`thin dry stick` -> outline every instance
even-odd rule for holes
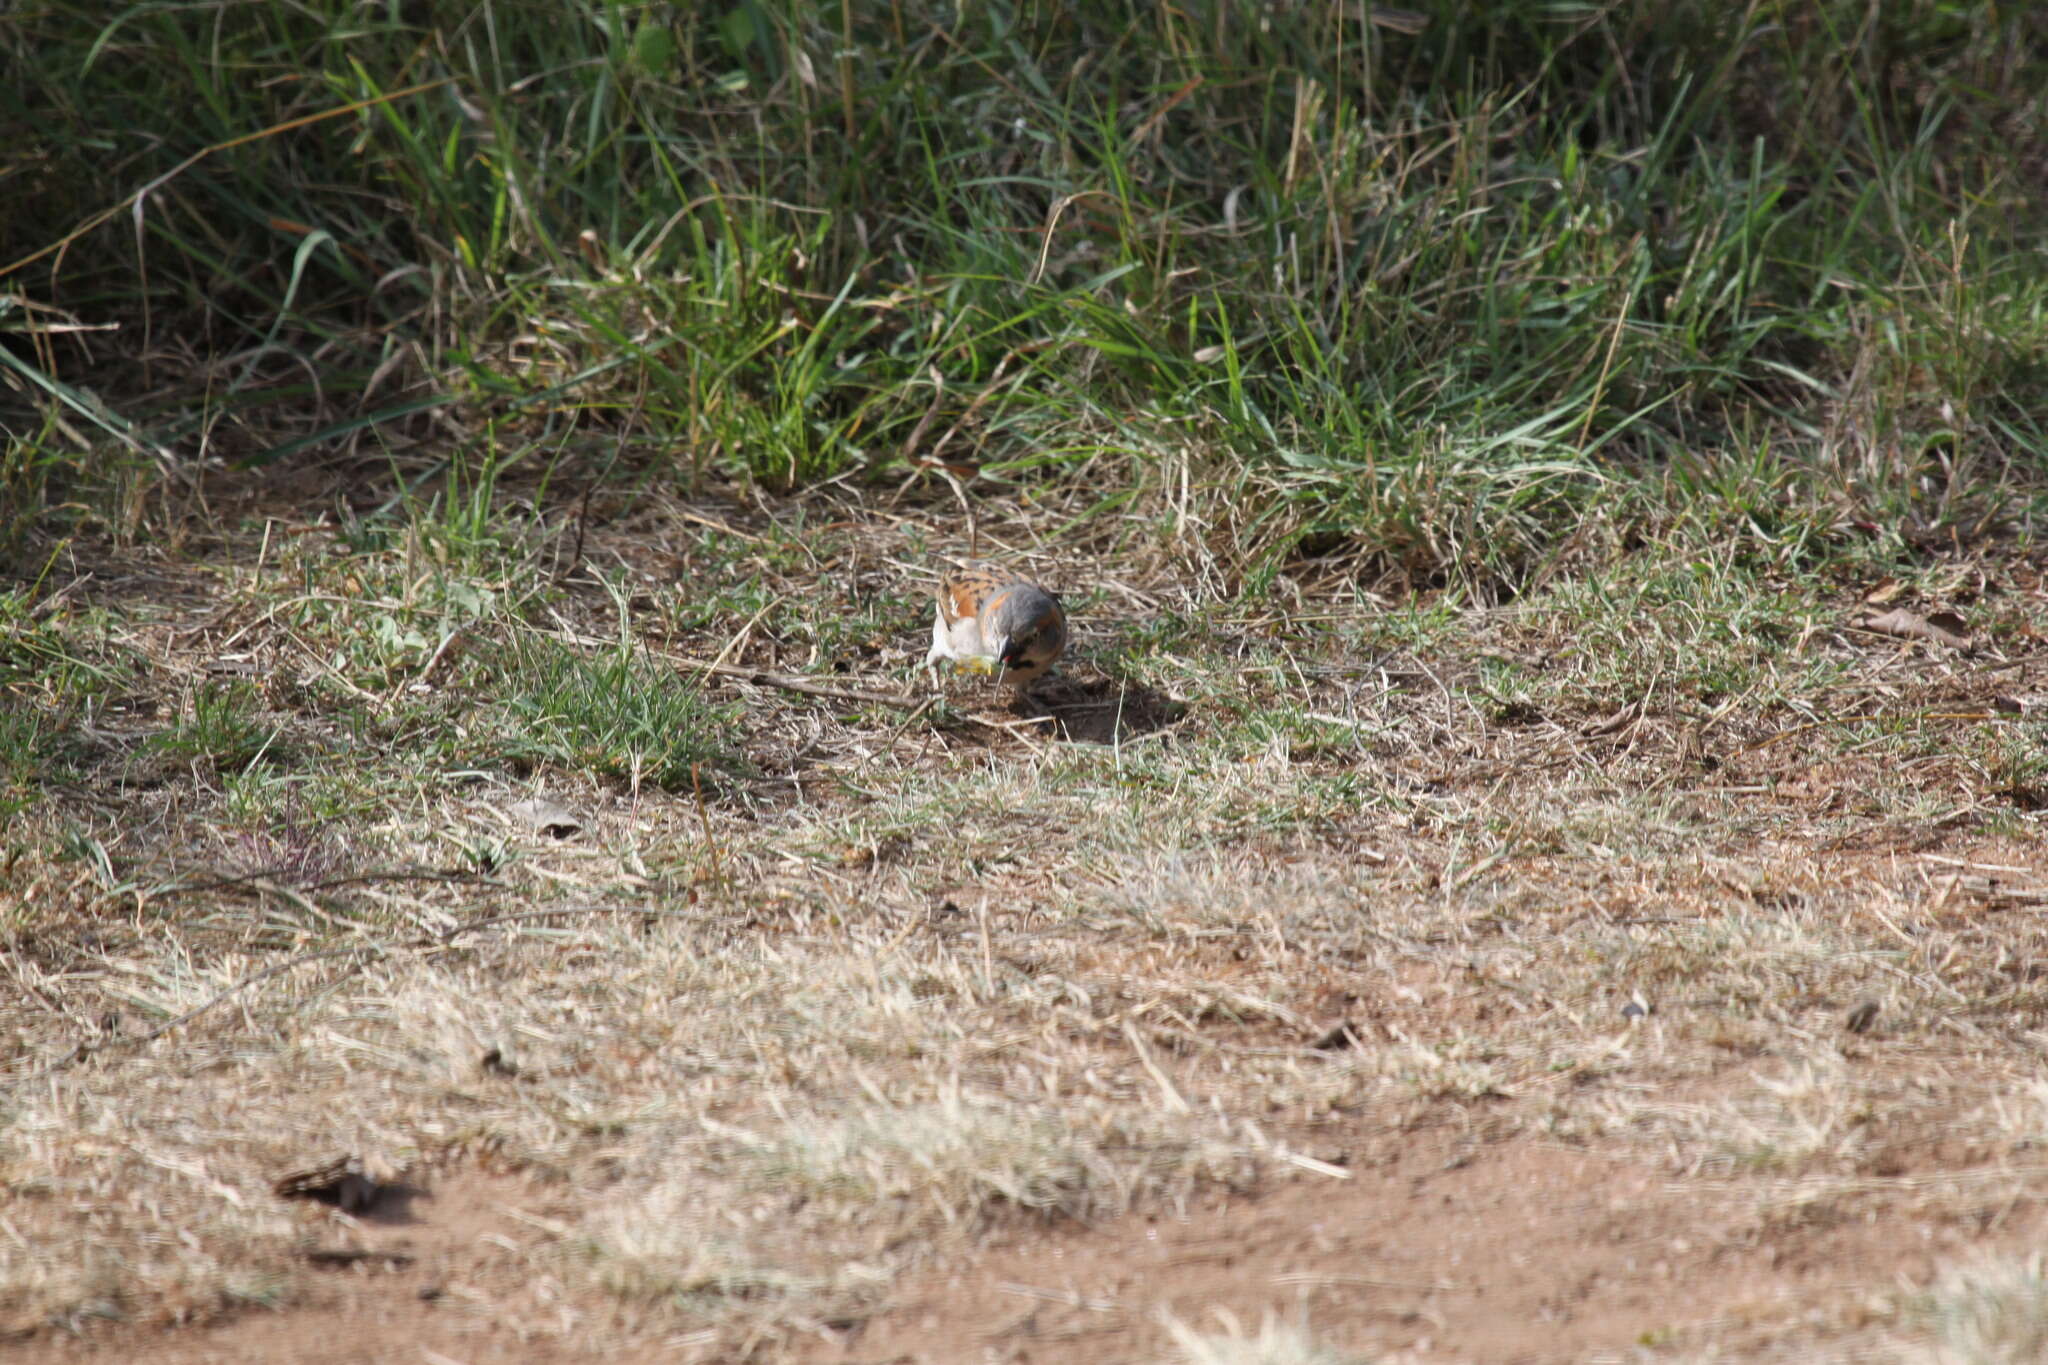
[[[295,888],[267,879],[259,879],[251,884],[253,888],[263,893],[275,895],[297,907],[307,915],[336,929],[346,931],[349,927],[345,921],[316,904]]]
[[[842,700],[902,707],[918,707],[925,699],[909,693],[888,694],[834,687],[791,675],[698,659],[643,644],[646,653],[667,659],[678,667],[803,694],[827,697]],[[611,648],[613,642],[593,638],[568,629],[544,632],[559,640],[588,647]]]
[[[977,535],[975,514],[960,481],[937,457],[937,451],[958,427],[958,421],[934,449],[932,456],[926,459],[917,455],[917,447],[937,415],[943,402],[945,386],[943,376],[934,363],[928,369],[935,389],[932,402],[904,443],[903,452],[915,469],[936,472],[945,480],[961,506],[969,528],[970,555],[974,553]]]
[[[1640,279],[1631,281],[1615,320],[1601,370],[1576,443],[1578,451],[1583,454],[1590,428],[1604,395],[1619,341],[1639,286]],[[1641,240],[1639,233],[1635,241],[1630,244],[1630,251]]]
[[[994,994],[992,938],[989,923],[987,899],[984,895],[979,908],[978,915],[982,951],[984,980],[983,985],[984,995],[992,999]]]
[[[932,401],[903,444],[902,453],[906,459],[915,460],[917,449],[924,435],[935,419],[944,398],[945,386],[943,376],[935,363],[927,368],[934,389]]]
[[[970,558],[978,557],[978,521],[964,487],[959,478],[942,464],[929,466],[937,471],[946,482],[961,506],[968,525],[969,539],[968,551]]]
[[[1012,360],[1029,350],[1040,348],[1044,343],[1034,343],[1029,346],[1015,348],[1003,356],[987,382],[963,412],[933,444],[928,459],[938,462],[941,453],[965,424],[973,419],[979,409],[1000,392],[1006,370]],[[1009,382],[1009,387],[1014,388],[1029,377],[1030,371],[1021,369]]]
[[[923,921],[916,913],[906,915],[904,924],[869,960],[867,964],[870,974],[879,984],[879,965],[890,957]]]
[[[1814,730],[1863,722],[1900,722],[1955,721],[1994,722],[2025,719],[2024,714],[1993,711],[1980,712],[1929,712],[1843,716],[1813,721],[1779,731],[1763,739],[1737,749],[1732,756],[1739,756],[1768,747],[1788,738]]]
[[[1042,234],[1041,251],[1027,283],[1034,286],[1042,279],[1048,260],[1051,242],[1059,221],[1068,207],[1082,198],[1094,196],[1115,198],[1109,191],[1096,189],[1080,191],[1066,195],[1056,202],[1050,211]]]
[[[920,707],[928,700],[911,694],[886,694],[819,684],[804,678],[734,665],[719,664],[671,655],[671,659],[683,667],[737,680],[799,693],[843,700],[908,708]]]
[[[1167,115],[1199,89],[1206,82],[1206,77],[1198,75],[1185,83],[1161,104],[1132,134],[1129,145],[1135,147],[1145,142],[1162,123]]]
[[[941,695],[936,694],[925,699],[916,709],[912,710],[890,735],[880,751],[885,752],[921,717],[941,700]]]
[[[1134,1021],[1127,1017],[1123,1023],[1123,1030],[1139,1061],[1160,1091],[1162,1100],[1170,1113],[1190,1113],[1192,1107],[1153,1058]]]
[[[708,667],[714,668],[725,663],[727,659],[743,647],[753,628],[772,610],[787,598],[783,595],[778,595],[758,611],[735,633]]]
[[[722,887],[725,883],[716,839],[702,794],[700,772],[701,764],[693,762],[691,768],[693,789],[710,859],[714,883]]]
[[[325,950],[298,956],[243,978],[197,1007],[141,1035],[98,1044],[81,1043],[41,1070],[22,1078],[20,1084],[34,1083],[56,1073],[92,1052],[118,1045],[138,1045],[152,1041],[206,1013],[245,989],[300,965],[333,957],[368,954],[377,951],[377,945],[365,945],[359,947]]]

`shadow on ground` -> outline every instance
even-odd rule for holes
[[[1172,726],[1187,715],[1187,706],[1151,688],[1114,677],[1100,676],[1086,679],[1050,678],[1033,689],[1028,706],[1051,721],[1050,730],[1061,738],[1072,741],[1103,744],[1127,742]]]

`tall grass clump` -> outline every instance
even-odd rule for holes
[[[2048,18],[2029,7],[1973,3],[1442,3],[1409,13],[1316,0],[1299,6],[725,3],[222,4],[120,10],[60,1],[0,18],[10,82],[0,112],[48,147],[15,174],[14,196],[39,208],[0,220],[0,287],[25,305],[4,317],[0,522],[54,530],[108,520],[104,499],[76,496],[111,459],[166,487],[219,463],[243,469],[397,452],[424,474],[513,450],[638,479],[752,481],[775,489],[904,478],[906,460],[956,457],[1139,506],[1171,486],[1231,555],[1345,552],[1417,581],[1511,587],[1577,546],[1708,528],[1773,556],[1899,538],[1911,526],[2029,527],[2040,498],[2048,353],[2040,180],[2048,161]],[[1703,520],[1686,509],[1708,495],[1732,510]]]

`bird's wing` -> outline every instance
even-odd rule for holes
[[[938,593],[938,604],[941,615],[949,627],[964,619],[971,620],[978,617],[1002,584],[996,575],[983,568],[967,568],[946,574],[941,581]]]

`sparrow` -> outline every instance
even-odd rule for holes
[[[990,566],[979,565],[946,573],[938,587],[931,648],[924,663],[937,687],[937,661],[948,658],[962,668],[993,675],[996,681],[1022,690],[1052,667],[1065,648],[1069,632],[1059,598],[1038,584]]]

